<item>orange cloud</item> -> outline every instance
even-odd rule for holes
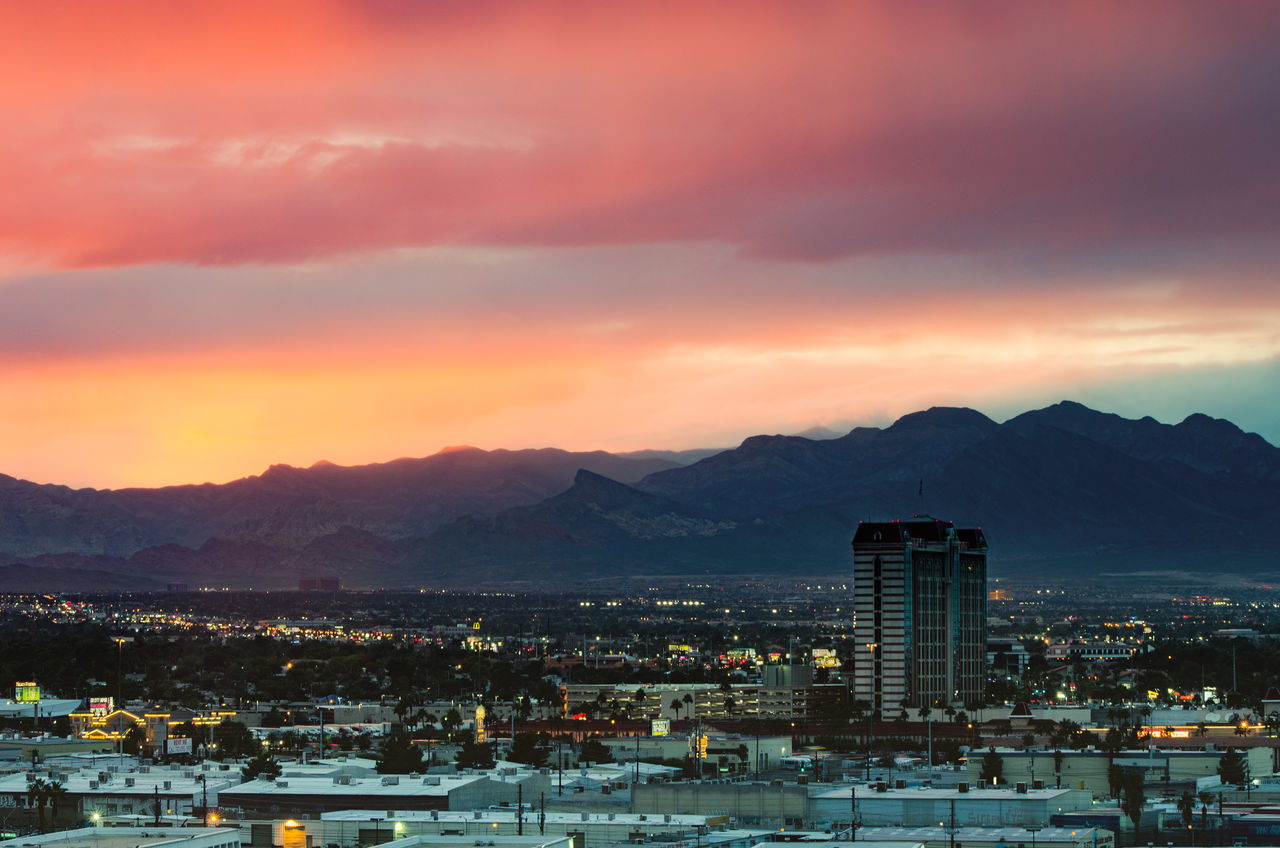
[[[1280,132],[1274,107],[1280,15],[1273,3],[1078,3],[1055,7],[981,2],[924,10],[910,4],[718,2],[693,4],[274,2],[79,4],[7,3],[0,45],[0,217],[0,390],[12,408],[0,420],[0,471],[45,480],[111,485],[229,479],[278,462],[369,462],[455,443],[627,448],[722,444],[756,431],[873,420],[941,402],[1002,405],[1127,377],[1246,366],[1280,356],[1275,285]]]

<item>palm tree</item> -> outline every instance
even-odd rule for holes
[[[27,790],[28,806],[35,805],[37,809],[38,832],[44,832],[44,810],[48,800],[48,782],[41,778],[37,777],[28,781]]]
[[[682,698],[682,701],[685,705],[685,718],[689,718],[689,710],[694,702],[693,696],[689,693],[685,693]]]
[[[684,705],[682,700],[678,696],[673,698],[670,704],[671,709],[676,712],[678,720],[680,718],[679,714]]]
[[[60,799],[66,796],[67,792],[62,782],[58,781],[50,781],[46,790],[51,806],[51,827],[56,827]]]

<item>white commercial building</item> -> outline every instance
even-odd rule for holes
[[[855,810],[863,825],[934,826],[940,824],[973,827],[1046,826],[1054,814],[1088,808],[1092,805],[1092,794],[1084,789],[1031,789],[1021,792],[1012,789],[974,789],[913,787],[878,790],[876,784],[839,787],[811,798],[810,817],[819,826],[847,826]]]

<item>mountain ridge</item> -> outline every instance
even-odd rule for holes
[[[262,474],[225,484],[114,490],[78,490],[0,477],[0,565],[58,569],[62,583],[94,574],[274,587],[292,586],[299,576],[340,576],[347,585],[440,585],[654,574],[762,572],[833,575],[848,570],[848,542],[858,521],[928,513],[983,526],[992,542],[992,571],[1071,568],[1083,575],[1102,569],[1170,568],[1254,572],[1275,568],[1274,556],[1257,541],[1256,528],[1280,518],[1280,450],[1229,422],[1196,413],[1173,425],[1118,416],[1066,401],[999,422],[965,407],[935,407],[903,416],[885,428],[859,427],[833,439],[761,434],[704,457],[685,451],[686,465],[657,454],[623,456],[549,448],[514,451],[457,447],[426,457],[347,467],[321,461],[305,468],[274,464]]]

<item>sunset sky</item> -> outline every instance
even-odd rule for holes
[[[622,450],[733,445],[749,434],[878,424],[932,405],[968,405],[999,419],[1069,397],[1104,410],[1174,422],[1198,410],[1280,439],[1280,3],[554,2],[14,2],[0,3],[0,473],[42,482],[104,487],[235,480],[281,462],[358,464],[433,453],[446,445]]]

